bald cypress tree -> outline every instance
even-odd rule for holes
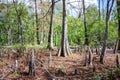
[[[106,26],[105,30],[104,39],[103,45],[100,57],[100,63],[104,64],[106,52],[106,50],[108,39],[109,25],[110,19],[110,15],[113,7],[114,1],[115,0],[107,0],[107,6],[106,17],[105,22]]]
[[[63,14],[62,27],[62,33],[61,46],[58,53],[58,56],[62,56],[65,57],[71,54],[71,52],[69,46],[68,38],[68,34],[67,31],[68,33],[67,29],[68,31],[67,26],[68,28],[67,23],[67,0],[63,0]]]
[[[118,41],[119,39],[118,43],[119,41],[118,46],[118,50],[120,50],[120,0],[117,0],[117,6],[118,18]]]
[[[48,47],[47,45],[48,49],[52,50],[50,49],[53,49],[53,33],[54,27],[53,23],[54,19],[54,12],[55,0],[52,0],[51,15],[51,19],[49,32],[48,41]]]

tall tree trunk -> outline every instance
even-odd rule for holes
[[[18,24],[18,32],[21,32],[20,33],[21,38],[20,36],[21,40],[22,45],[24,45],[24,35],[22,23],[21,17],[21,13],[20,15],[17,8],[17,2],[14,0],[13,1],[13,2],[16,13]],[[19,30],[20,30],[21,31],[19,31]]]
[[[62,35],[61,44],[61,48],[59,49],[58,56],[61,56],[66,57],[66,56],[71,54],[70,48],[69,47],[68,38],[67,31],[68,33],[67,29],[68,31],[67,26],[67,0],[63,0],[63,14],[62,27]]]
[[[7,21],[8,33],[8,45],[11,45],[12,43],[12,41],[11,34],[12,36],[11,32],[11,28],[9,22],[9,5],[8,7],[9,3],[8,5],[8,0],[7,1]]]
[[[41,23],[41,29],[42,27],[41,32],[40,43],[41,44],[43,44],[43,39],[44,41],[43,37],[44,33],[44,20],[42,20]]]
[[[102,51],[100,57],[100,63],[102,63],[103,65],[104,61],[106,52],[107,42],[108,37],[108,33],[109,29],[108,31],[109,27],[109,21],[106,21],[106,27],[105,31],[104,40]]]
[[[24,35],[22,23],[20,15],[19,17],[19,22],[21,33],[21,42],[23,46],[24,44]]]
[[[41,30],[40,37],[40,44],[43,44],[44,42],[44,27],[45,21],[43,20],[45,19],[41,20],[41,28],[40,32]],[[41,9],[41,15],[44,16],[44,12],[42,8]],[[42,4],[42,0],[41,1],[40,3]]]
[[[37,5],[37,0],[35,0],[35,12],[36,24],[36,32],[37,44],[40,44],[40,41],[39,30],[38,18]]]
[[[120,4],[120,1],[117,0],[117,6],[118,18],[118,41],[119,39],[118,43],[119,41],[118,46],[118,50],[120,50],[120,6],[119,8]]]
[[[101,5],[100,7],[101,3],[101,0],[98,0],[98,4],[99,8],[98,12],[99,14],[98,13],[99,17],[98,15],[99,22],[99,26],[100,25],[101,17]],[[99,44],[101,44],[101,37],[99,31],[101,30],[98,30],[98,35],[97,36]]]
[[[107,6],[106,19],[106,27],[104,37],[104,41],[102,51],[100,57],[100,63],[103,64],[104,64],[106,52],[107,42],[108,38],[109,26],[109,21],[111,12],[114,2],[114,0],[111,0],[112,2],[111,6],[110,4],[110,0],[107,0]]]
[[[102,19],[104,19],[104,0],[102,0],[101,4],[102,2]]]
[[[35,75],[35,59],[34,54],[34,50],[32,50],[32,51],[29,64],[29,76],[34,77]]]
[[[11,34],[12,36],[11,31],[11,29],[9,25],[8,32],[8,44],[9,46],[12,45],[12,39]]]
[[[54,10],[55,0],[52,0],[52,4],[51,13],[51,19],[49,32],[48,40],[48,44],[47,48],[51,50],[53,49],[53,37],[54,35],[53,34],[54,30],[53,32],[54,28],[53,22],[54,20]]]
[[[84,24],[85,36],[84,34],[85,38],[84,44],[86,45],[89,45],[88,37],[87,28],[86,21],[85,8],[85,2],[86,1],[82,0],[83,6],[83,14]]]
[[[101,5],[100,7],[101,1],[102,0],[97,1],[100,3],[98,3],[99,7],[99,21],[101,19],[101,15],[100,11],[102,11],[100,9]]]

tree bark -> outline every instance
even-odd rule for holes
[[[20,36],[22,36],[20,37],[22,45],[24,45],[24,32],[23,32],[23,26],[22,26],[21,14],[20,15],[17,8],[17,2],[15,0],[13,0],[14,7],[16,12],[17,20],[18,21],[18,32],[20,32]],[[20,30],[20,31],[19,31]]]
[[[103,64],[104,64],[106,52],[107,42],[108,38],[109,26],[109,21],[111,12],[114,2],[114,0],[112,0],[112,3],[110,7],[110,0],[107,0],[107,6],[106,19],[106,27],[104,37],[104,41],[103,46],[100,57],[100,63]]]
[[[53,50],[53,38],[54,34],[53,36],[54,32],[53,34],[54,30],[53,32],[54,28],[53,22],[54,20],[54,12],[55,0],[52,0],[52,4],[51,13],[51,19],[49,32],[48,40],[48,44],[47,48],[51,50]]]
[[[44,20],[42,20],[41,23],[41,28],[42,26],[41,33],[40,44],[43,44],[44,40],[43,42],[44,38],[43,40],[44,30]]]
[[[45,23],[44,19],[42,20],[41,21],[41,35],[40,40],[40,44],[43,44],[44,42],[44,29]],[[41,15],[44,16],[44,12],[42,8],[41,9]],[[42,4],[42,0],[41,0],[41,4]]]
[[[104,40],[102,51],[100,57],[100,63],[102,63],[103,65],[104,61],[106,52],[107,42],[108,37],[108,33],[109,21],[106,22],[106,27],[105,31]]]
[[[117,53],[116,56],[116,64],[117,68],[120,68],[120,54]]]
[[[88,65],[89,63],[89,67],[90,66],[94,65],[92,63],[93,59],[93,55],[91,50],[89,46],[88,48],[89,57],[88,61],[89,59]]]
[[[101,0],[98,0],[98,4],[99,8],[98,12],[99,14],[98,18],[99,20],[99,24],[100,26],[101,16],[101,5],[100,7],[101,3]],[[99,31],[101,30],[98,30],[98,35],[97,36],[99,44],[101,44],[101,37]]]
[[[66,56],[71,54],[71,52],[69,46],[68,40],[67,29],[68,31],[67,26],[67,0],[63,0],[63,14],[62,27],[62,33],[61,46],[58,53],[58,56],[61,56],[66,57]]]
[[[29,75],[32,77],[36,76],[35,75],[35,59],[34,54],[34,50],[32,50],[32,51],[29,64]]]
[[[39,31],[39,27],[37,26],[39,26],[38,22],[38,18],[37,5],[37,0],[35,0],[35,12],[36,24],[36,32],[37,44],[40,44],[40,40]]]
[[[86,45],[89,45],[88,37],[87,28],[86,21],[85,8],[85,2],[86,1],[82,0],[83,6],[83,14],[84,24],[85,36],[84,34],[85,38],[84,44]]]
[[[12,45],[12,39],[11,34],[12,36],[11,32],[11,29],[9,25],[7,26],[9,26],[8,31],[8,44],[9,46]]]
[[[8,5],[8,0],[7,1],[7,21],[8,33],[8,44],[9,46],[12,45],[12,37],[11,34],[12,36],[11,32],[11,28],[9,22],[9,5],[8,7],[9,3]]]
[[[120,7],[120,1],[117,0],[117,6],[118,18],[118,41],[119,39],[118,43],[119,41],[118,46],[118,50],[120,50],[120,10],[119,5]]]
[[[88,49],[84,51],[86,51],[85,56],[85,64],[83,65],[88,66],[92,66],[93,64],[92,63],[93,59],[93,55],[91,50],[89,46],[85,47]]]
[[[100,7],[101,7],[100,4],[101,4],[101,0],[99,0],[99,4],[98,2],[99,8],[99,21],[101,18]]]
[[[22,24],[21,17],[19,17],[19,22],[21,33],[21,40],[23,46],[24,44],[24,35],[23,28]]]
[[[118,46],[119,40],[116,40],[116,42],[113,52],[115,54],[119,52],[116,50],[118,50]]]

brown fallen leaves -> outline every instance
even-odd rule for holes
[[[93,66],[89,66],[87,67],[83,66],[85,61],[84,52],[82,55],[78,52],[71,55],[67,57],[57,57],[56,55],[57,51],[52,51],[51,63],[50,67],[48,64],[49,58],[49,51],[45,49],[44,49],[37,51],[35,54],[35,58],[40,60],[44,62],[43,63],[50,72],[52,74],[56,76],[56,80],[60,78],[62,80],[62,79],[69,80],[86,80],[86,79],[94,77],[94,73],[101,74],[99,75],[104,75],[105,71],[105,70],[109,70],[114,69],[116,64],[115,61],[115,54],[112,54],[112,52],[107,53],[106,57],[105,64],[103,65],[99,63],[99,56],[95,54],[94,53],[94,58],[95,58],[93,62]],[[28,75],[29,56],[22,56],[23,57],[19,57],[18,61],[19,65],[19,73],[18,71],[17,76],[15,73],[11,73],[10,75],[3,79],[8,80],[29,80],[33,79]],[[0,78],[3,74],[7,74],[11,69],[10,67],[9,69],[9,65],[14,63],[15,59],[14,58],[9,58],[5,57],[1,59],[4,61],[2,63],[0,60]],[[34,80],[49,80],[51,78],[47,72],[45,71],[44,67],[43,67],[36,63],[36,77],[35,75]],[[77,70],[77,74],[75,74],[75,70]],[[15,55],[11,55],[11,57],[12,57]]]

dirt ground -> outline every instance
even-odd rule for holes
[[[96,55],[94,52],[93,62],[93,66],[84,66],[85,58],[84,53],[76,52],[71,55],[67,57],[58,57],[56,56],[57,50],[53,51],[49,51],[45,49],[41,49],[41,50],[35,52],[35,59],[39,61],[42,61],[43,66],[37,62],[35,62],[35,65],[36,73],[34,78],[30,77],[28,73],[29,72],[29,68],[30,52],[29,50],[24,56],[19,56],[18,59],[18,71],[17,73],[14,69],[14,66],[16,58],[13,54],[12,52],[7,53],[7,55],[1,56],[0,61],[0,78],[5,78],[2,80],[51,80],[51,79],[50,75],[54,77],[55,75],[56,79],[54,80],[94,80],[91,78],[93,78],[95,74],[104,75],[106,70],[114,70],[114,69],[116,65],[115,57],[116,57],[112,50],[107,52],[105,60],[105,64],[100,64],[99,61],[99,55]],[[51,52],[52,56],[50,57],[49,55]]]

